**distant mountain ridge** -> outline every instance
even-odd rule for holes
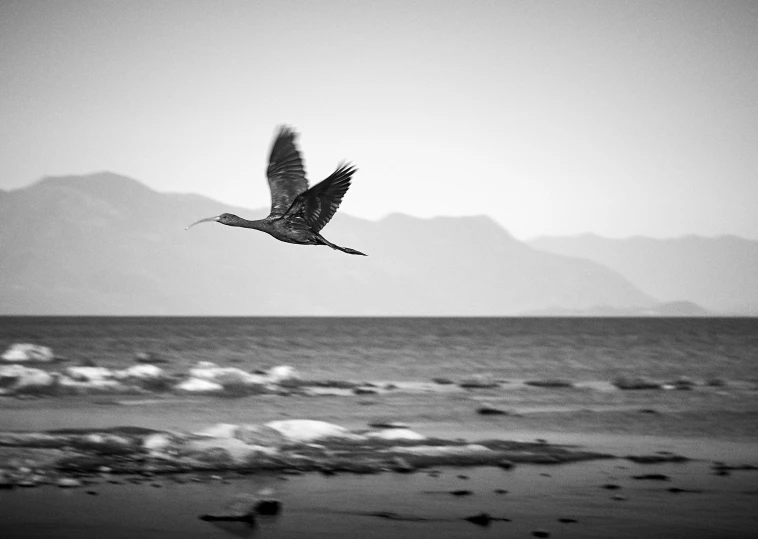
[[[26,188],[2,193],[0,203],[0,314],[180,315],[273,315],[482,316],[517,315],[527,312],[583,311],[589,309],[653,309],[658,302],[607,267],[587,260],[543,252],[515,239],[488,216],[421,219],[395,213],[375,223],[338,213],[323,232],[327,239],[365,251],[369,257],[351,257],[324,247],[303,247],[281,243],[262,233],[210,224],[185,231],[184,227],[197,219],[228,211],[251,219],[266,216],[268,208],[253,210],[232,207],[198,195],[155,192],[136,180],[106,172],[80,176],[48,177]]]
[[[642,237],[635,237],[624,239],[611,239],[589,234],[569,237],[544,237],[528,242],[532,247],[551,253],[585,258],[607,266],[627,278],[642,290],[664,302],[687,301],[696,303],[715,313],[729,315],[758,315],[758,242],[733,236],[723,236],[712,238],[692,236],[670,239],[657,239]]]

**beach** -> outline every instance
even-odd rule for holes
[[[357,430],[381,419],[402,422],[419,434],[472,441],[493,438],[561,445],[609,454],[617,458],[558,464],[522,463],[511,468],[459,466],[420,468],[412,473],[339,474],[265,472],[241,475],[231,471],[204,472],[202,482],[176,481],[174,475],[161,475],[143,483],[112,484],[96,477],[87,487],[68,490],[49,485],[1,492],[3,537],[73,537],[95,534],[111,537],[222,537],[228,534],[262,537],[455,537],[532,536],[546,531],[550,537],[748,537],[758,522],[752,509],[758,494],[758,470],[719,470],[717,462],[733,467],[758,464],[758,441],[755,434],[755,392],[750,402],[743,394],[739,406],[725,407],[735,399],[701,389],[701,409],[664,407],[662,399],[676,397],[669,391],[639,391],[634,396],[639,402],[612,407],[613,393],[579,389],[510,388],[470,389],[451,398],[449,392],[393,392],[389,394],[338,396],[257,395],[238,399],[176,396],[103,398],[92,396],[56,399],[54,408],[48,399],[3,400],[0,431],[30,431],[122,425],[186,431],[197,430],[218,422],[242,424],[299,418],[318,419]],[[239,493],[254,493],[271,488],[283,505],[281,515],[258,518],[255,527],[200,521],[198,517]],[[475,413],[483,401],[505,407],[521,391],[520,406],[511,406],[507,415],[490,416]],[[636,463],[625,456],[679,455],[692,459],[685,462]],[[545,404],[544,392],[556,393],[556,399],[574,404],[561,408]],[[483,514],[493,518],[483,526],[464,519]],[[702,425],[710,425],[709,436],[703,436]],[[529,402],[532,394],[543,406]],[[659,401],[655,414],[650,406]]]
[[[2,344],[28,341],[51,346],[66,359],[48,364],[27,364],[55,375],[56,384],[34,393],[6,383],[0,402],[0,467],[10,488],[0,489],[0,528],[3,537],[337,537],[749,537],[758,523],[753,510],[758,492],[758,394],[756,382],[754,321],[694,320],[536,320],[180,319],[60,319],[4,319]],[[205,521],[199,517],[220,511],[239,495],[259,497],[264,493],[282,505],[278,515],[255,514],[255,522]],[[299,419],[317,422],[342,437],[292,441],[269,426],[298,424]],[[187,380],[215,376],[235,384],[205,393],[179,389]],[[144,366],[145,350],[163,362],[152,371]],[[260,380],[283,371],[294,377],[264,384]],[[162,383],[129,375],[154,371]],[[240,393],[239,379],[253,382]]]

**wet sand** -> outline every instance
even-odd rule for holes
[[[591,395],[571,408],[545,406],[535,409],[522,399],[520,408],[505,416],[479,416],[473,412],[475,404],[501,398],[501,394],[478,392],[454,398],[432,394],[339,397],[261,396],[236,399],[162,397],[158,399],[85,397],[1,402],[0,430],[40,430],[53,428],[131,425],[153,428],[191,430],[217,423],[262,423],[274,419],[297,418],[320,419],[356,429],[380,418],[408,422],[413,429],[425,435],[473,440],[491,437],[528,441],[541,437],[550,443],[565,443],[622,457],[668,451],[696,459],[685,463],[637,464],[623,458],[557,465],[524,464],[507,471],[492,467],[439,469],[437,476],[424,469],[411,474],[352,475],[307,473],[300,475],[258,474],[241,477],[231,472],[201,483],[177,483],[168,475],[140,485],[100,482],[70,491],[51,486],[0,491],[0,536],[5,537],[227,537],[231,536],[352,538],[357,537],[530,537],[539,529],[555,537],[689,537],[749,537],[758,526],[754,509],[758,496],[758,470],[735,470],[719,476],[713,462],[758,465],[758,442],[753,401],[720,406],[706,401],[702,407],[667,407],[655,401],[661,393],[640,394],[640,405],[646,402],[659,408],[655,413],[640,412],[638,404],[615,406]],[[215,509],[239,492],[253,493],[270,486],[284,505],[280,516],[260,518],[256,527],[203,522],[197,516]],[[498,519],[483,527],[464,519],[483,513]],[[669,479],[634,479],[634,475],[661,474]],[[577,396],[564,394],[555,400],[570,401]],[[469,495],[453,496],[450,491],[471,491]]]
[[[748,537],[757,524],[754,508],[758,492],[753,471],[735,472],[729,476],[715,476],[705,462],[655,465],[654,472],[670,476],[670,481],[635,480],[632,476],[651,472],[651,467],[620,461],[605,461],[557,466],[531,465],[504,471],[488,468],[443,470],[436,478],[423,471],[411,475],[387,474],[372,476],[339,475],[326,478],[314,473],[284,478],[263,475],[203,483],[177,484],[167,477],[141,485],[96,484],[70,491],[51,487],[0,492],[2,537],[131,537],[156,538],[249,536],[278,538],[293,537],[531,537],[534,530],[545,530],[553,537],[659,537]],[[265,487],[272,487],[284,505],[281,515],[259,519],[255,529],[238,523],[215,524],[198,520],[199,516],[240,492],[256,492]],[[484,513],[502,519],[481,527],[463,518]],[[464,489],[473,492],[468,496],[453,496],[449,492]],[[611,491],[605,485],[619,485]]]

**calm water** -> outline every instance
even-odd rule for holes
[[[339,378],[427,380],[434,376],[462,376],[477,373],[516,378],[555,376],[575,380],[606,380],[625,373],[659,377],[687,375],[697,380],[713,377],[746,380],[758,379],[758,318],[635,319],[603,318],[377,318],[75,317],[0,317],[0,347],[2,351],[14,342],[28,342],[49,346],[56,354],[74,361],[91,360],[102,366],[116,367],[131,363],[137,351],[152,352],[170,361],[168,369],[183,370],[200,359],[249,369],[282,364],[294,365],[308,378]]]

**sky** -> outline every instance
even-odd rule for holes
[[[0,0],[0,189],[18,189],[48,175],[82,174],[107,170],[135,178],[158,191],[199,193],[231,204],[254,208],[270,206],[265,171],[272,136],[279,123],[296,128],[311,185],[328,176],[342,159],[352,161],[359,169],[340,211],[370,220],[399,212],[421,217],[489,214],[517,238],[592,233],[610,237],[732,234],[758,240],[758,1],[626,1],[389,1]]]

